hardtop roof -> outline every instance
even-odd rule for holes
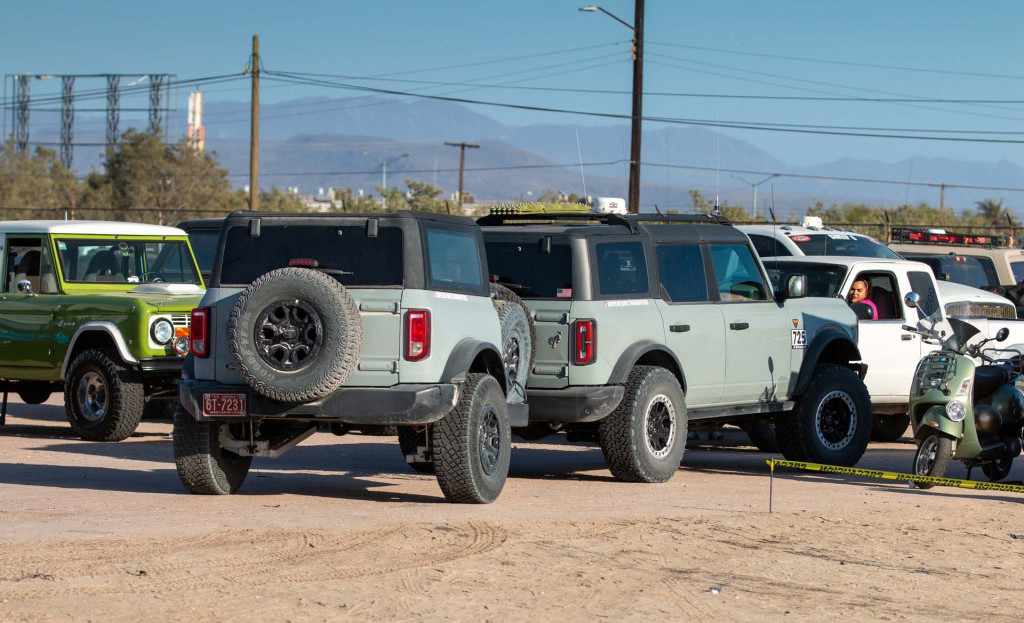
[[[94,235],[111,236],[115,235],[136,236],[156,236],[160,237],[175,236],[187,236],[184,231],[175,227],[138,223],[131,223],[116,221],[85,221],[43,220],[25,220],[21,221],[0,221],[0,233],[27,234],[49,234]]]

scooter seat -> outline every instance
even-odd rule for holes
[[[1008,371],[1004,366],[988,365],[976,367],[974,378],[974,400],[976,401],[992,393],[1002,385],[1008,381],[1009,377]]]

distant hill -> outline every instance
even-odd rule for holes
[[[373,195],[381,182],[381,162],[409,153],[388,165],[388,186],[400,188],[405,177],[431,182],[451,193],[458,189],[458,150],[442,143],[464,141],[482,145],[466,152],[465,188],[481,200],[508,200],[534,197],[548,190],[624,197],[627,193],[629,125],[591,126],[572,123],[510,127],[460,104],[423,100],[405,101],[377,98],[305,98],[261,107],[260,186],[297,187],[305,194],[333,186],[361,189]],[[794,167],[740,139],[702,127],[660,127],[649,123],[643,137],[642,203],[645,208],[690,210],[690,189],[735,205],[751,205],[753,185],[772,173],[782,174],[758,186],[758,203],[762,208],[774,202],[777,214],[802,213],[813,201],[897,205],[905,202],[939,204],[941,189],[906,185],[906,181],[1012,188],[1024,186],[1024,169],[1010,162],[969,162],[923,156],[898,162],[844,158],[808,167]],[[206,102],[207,149],[215,151],[238,187],[247,184],[250,106],[246,102]],[[946,188],[945,203],[958,209],[973,209],[976,200],[1005,197],[1008,207],[1022,201],[1020,194],[995,190]],[[77,142],[102,141],[102,120],[82,114],[76,122],[94,131],[76,131]],[[100,149],[76,148],[75,169],[85,173],[99,162]],[[56,127],[32,128],[32,140],[57,141]],[[185,121],[183,112],[172,120],[172,134],[182,135]],[[891,180],[890,184],[868,184],[824,178]],[[123,116],[121,127],[145,126]],[[579,170],[581,153],[585,175]]]

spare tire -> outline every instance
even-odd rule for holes
[[[524,306],[510,301],[500,301],[496,303],[502,341],[502,358],[508,383],[506,398],[507,404],[522,404],[526,398],[526,385],[535,348],[533,343],[528,313]]]
[[[507,287],[494,283],[490,283],[490,290],[491,296],[495,303],[495,309],[499,308],[500,302],[512,302],[517,304],[523,308],[526,313],[529,326],[530,338],[530,343],[536,346],[536,331],[533,316],[529,309],[520,297]],[[536,347],[534,346],[530,355],[529,362],[529,368],[532,369],[535,359]]]
[[[289,267],[265,273],[246,288],[235,304],[228,322],[229,349],[242,375],[251,387],[268,398],[289,403],[305,403],[323,398],[343,384],[357,365],[362,343],[362,328],[358,307],[351,295],[337,280],[321,272],[305,268]]]

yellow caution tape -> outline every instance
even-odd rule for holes
[[[776,466],[811,471],[902,481],[909,481],[937,485],[982,490],[1024,493],[1024,486],[988,482],[927,476],[867,469],[801,462],[769,459],[765,461],[773,472]]]

